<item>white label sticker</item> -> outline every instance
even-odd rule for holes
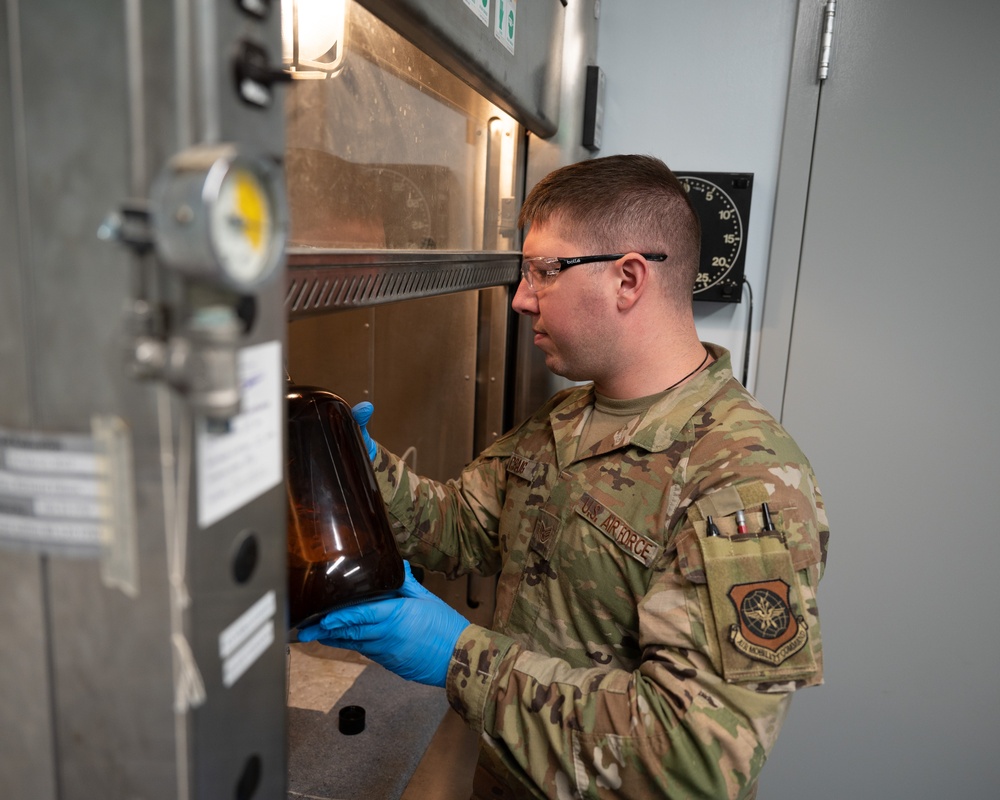
[[[464,0],[466,6],[470,8],[480,19],[484,25],[489,25],[489,6],[490,0]]]
[[[101,539],[101,525],[82,522],[49,520],[10,514],[0,513],[0,539],[6,539],[12,542],[19,542],[30,547],[41,548],[54,546],[71,548],[77,546],[96,549]]]
[[[93,480],[84,478],[44,475],[34,475],[22,474],[12,471],[0,469],[0,494],[37,495],[55,495],[65,497],[95,497],[99,495],[100,484]]]
[[[516,8],[516,0],[497,0],[497,9],[496,22],[494,29],[495,36],[512,55],[515,50]]]
[[[266,650],[275,640],[276,593],[272,590],[263,595],[259,600],[224,630],[219,637],[219,654],[222,659],[222,673],[223,683],[227,688],[233,685]]]
[[[275,640],[275,630],[274,621],[271,620],[254,631],[253,635],[229,658],[223,662],[222,678],[223,684],[226,688],[231,687],[259,658]]]
[[[101,543],[103,530],[109,522],[109,511],[101,501],[109,493],[107,461],[92,437],[78,434],[60,434],[0,429],[0,543],[46,552],[96,554]]]
[[[230,430],[223,433],[209,432],[204,420],[200,421],[196,442],[198,475],[198,520],[200,528],[208,527],[280,483],[283,479],[281,426],[283,417],[281,350],[280,342],[273,341],[240,350],[238,366],[242,395],[240,412],[231,422]]]

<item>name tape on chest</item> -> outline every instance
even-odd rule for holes
[[[538,463],[515,454],[508,458],[506,466],[507,472],[516,475],[525,480],[530,481],[534,476],[539,467]]]
[[[623,551],[647,567],[651,566],[660,552],[660,545],[648,537],[633,530],[625,521],[588,494],[584,494],[574,510],[612,540]]]

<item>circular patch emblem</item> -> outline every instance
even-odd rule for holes
[[[758,587],[749,592],[740,603],[739,612],[742,624],[751,632],[763,639],[771,640],[779,638],[786,632],[791,618],[787,603],[775,592],[763,587]]]

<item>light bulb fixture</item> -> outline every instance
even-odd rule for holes
[[[282,58],[284,69],[297,79],[322,79],[335,77],[343,70],[345,63],[347,0],[281,0]]]

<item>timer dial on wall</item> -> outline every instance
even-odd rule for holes
[[[753,173],[697,172],[677,173],[678,179],[685,188],[701,222],[702,230],[702,242],[699,272],[694,289],[694,300],[737,303],[741,302],[746,253],[745,240],[749,218],[753,181]]]
[[[390,211],[383,221],[387,246],[395,248],[410,249],[427,249],[434,246],[434,236],[430,206],[420,186],[408,176],[399,171],[385,167],[370,168],[378,182],[378,192]]]

